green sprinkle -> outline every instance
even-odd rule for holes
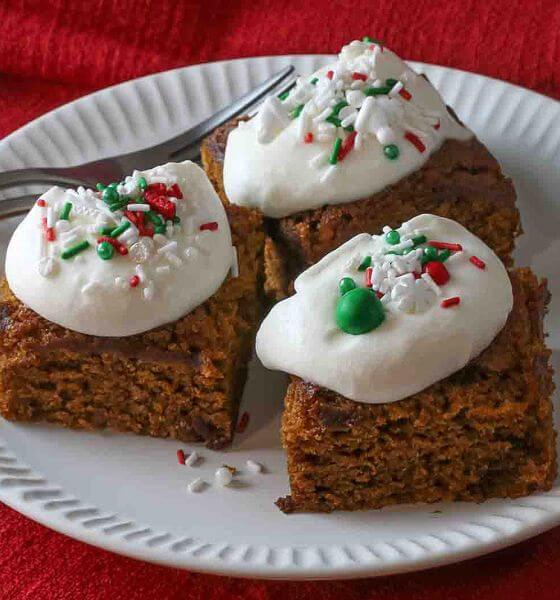
[[[104,260],[110,260],[114,255],[114,247],[108,242],[104,241],[97,245],[97,253],[100,258]]]
[[[70,247],[61,253],[61,258],[65,260],[71,258],[76,255],[88,248],[90,245],[87,240],[83,240],[83,241],[76,244]]]
[[[156,225],[154,228],[155,233],[161,234],[165,234],[166,232],[166,227],[163,223],[162,225]]]
[[[73,207],[72,203],[70,202],[66,202],[60,214],[60,219],[68,221],[70,213]]]
[[[300,104],[291,111],[290,116],[293,119],[298,118],[301,113],[304,107],[304,104]]]
[[[418,235],[420,236],[413,237],[412,240],[412,241],[415,247],[419,245],[427,242],[427,237],[424,235]]]
[[[349,104],[345,101],[341,101],[334,105],[332,111],[331,116],[338,116],[339,112],[345,107]]]
[[[422,264],[426,264],[427,262],[436,261],[438,258],[438,250],[435,248],[429,246],[425,248],[424,247],[423,255],[421,258],[421,262]]]
[[[337,127],[340,127],[341,125],[341,121],[338,117],[331,115],[325,119],[325,121],[333,124]]]
[[[290,90],[288,90],[278,95],[278,99],[282,101],[283,101],[289,96]]]
[[[173,218],[173,224],[180,224],[181,220],[180,217],[176,216],[174,217]]]
[[[358,267],[358,271],[362,272],[366,270],[367,268],[371,266],[372,260],[371,255],[367,255],[362,261]]]
[[[363,93],[367,96],[371,96],[386,95],[393,89],[387,86],[383,86],[381,87],[369,87],[363,90]]]
[[[400,236],[399,232],[395,230],[390,230],[385,236],[386,242],[392,245],[395,245],[400,243]]]
[[[129,203],[129,199],[125,199],[109,205],[109,209],[113,212],[123,209]]]
[[[318,79],[319,78],[315,77],[314,78],[310,80],[310,84],[312,85],[316,85],[318,81]]]
[[[399,81],[393,78],[390,78],[386,80],[386,86],[390,87],[392,89],[398,82]]]
[[[354,127],[353,125],[349,125],[349,126],[343,128],[345,132],[346,131],[348,132],[352,132],[354,131]]]
[[[354,280],[350,277],[345,277],[340,280],[339,285],[339,291],[341,296],[342,296],[346,293],[356,288],[356,284]]]
[[[102,194],[102,198],[105,203],[112,205],[119,201],[119,195],[115,188],[108,186],[103,190]]]
[[[131,225],[129,221],[123,221],[120,225],[111,231],[110,236],[114,238],[116,238],[119,236],[131,226],[129,225]]]
[[[99,183],[96,184],[96,189],[101,192],[105,189],[105,186],[103,184]]]
[[[138,186],[141,191],[145,191],[146,190],[148,186],[147,181],[145,177],[141,176],[138,180]]]
[[[362,39],[363,42],[366,43],[372,43],[373,41],[373,39],[369,36],[364,36]]]
[[[394,144],[389,144],[385,146],[384,145],[383,151],[385,156],[390,160],[396,160],[399,156],[400,152],[398,147]]]
[[[445,249],[440,252],[439,253],[437,258],[439,262],[444,262],[448,259],[451,254],[451,252],[449,249]]]
[[[164,222],[162,218],[159,214],[154,211],[150,210],[145,213],[148,219],[155,225],[160,225]]]
[[[334,141],[333,148],[331,154],[329,158],[329,163],[332,165],[336,165],[338,161],[338,157],[340,150],[342,142],[342,138],[336,138],[335,143]]]
[[[99,229],[99,234],[102,236],[110,236],[111,233],[113,229],[112,227],[103,227]]]

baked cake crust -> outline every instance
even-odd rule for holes
[[[387,404],[364,404],[351,401],[336,393],[293,377],[286,394],[282,428],[283,443],[287,453],[291,495],[276,502],[284,512],[371,509],[393,504],[463,500],[479,502],[494,497],[518,497],[551,487],[556,475],[555,434],[553,429],[551,395],[553,388],[550,352],[544,344],[543,317],[549,298],[545,280],[539,281],[528,268],[511,272],[514,295],[514,306],[506,325],[494,341],[475,361],[451,376],[404,400]]]
[[[511,181],[502,174],[499,164],[480,141],[473,137],[468,142],[449,139],[430,157],[422,168],[389,187],[370,197],[342,204],[328,205],[280,219],[265,219],[266,238],[265,245],[265,291],[268,297],[278,300],[289,295],[294,278],[309,266],[357,234],[365,232],[374,233],[386,226],[395,227],[419,214],[428,213],[452,219],[460,223],[491,247],[506,265],[510,266],[515,237],[521,233],[520,219],[515,203],[515,192]],[[223,181],[223,163],[227,137],[241,119],[235,119],[213,132],[202,144],[202,160],[205,171],[223,201],[227,202]]]
[[[108,428],[159,437],[168,437],[186,441],[204,441],[208,447],[219,448],[229,443],[232,439],[260,310],[258,292],[260,286],[263,245],[262,220],[256,211],[230,205],[225,208],[232,232],[232,242],[238,252],[239,278],[228,277],[214,295],[193,311],[177,321],[140,334],[121,338],[103,338],[70,331],[44,319],[15,298],[4,280],[0,305],[0,413],[7,419],[21,421],[47,421],[74,428],[87,429]]]

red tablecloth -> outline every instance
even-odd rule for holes
[[[155,0],[0,0],[0,137],[47,110],[97,88],[148,73],[192,63],[245,56],[273,54],[336,52],[345,41],[368,34],[381,39],[405,57],[474,71],[517,83],[555,97],[560,97],[560,3],[556,0],[357,0],[350,2],[334,1],[323,5],[292,1]],[[560,572],[560,528],[520,545],[482,559],[422,573],[355,582],[277,583],[239,580],[194,574],[141,563],[89,547],[44,528],[0,505],[0,599],[130,599],[219,598],[274,599],[352,598],[453,600],[482,598],[505,599],[560,598],[556,575]]]

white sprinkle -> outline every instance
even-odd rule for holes
[[[75,242],[79,240],[78,236],[74,234],[70,234],[63,237],[61,241],[62,241],[63,248],[65,249],[69,247]]]
[[[402,82],[398,81],[393,87],[389,93],[389,96],[394,96],[398,94],[403,88],[404,87]]]
[[[429,274],[429,273],[426,272],[421,275],[421,277],[436,294],[439,297],[442,293],[440,288]]]
[[[145,281],[146,277],[145,272],[143,268],[140,264],[137,264],[135,268],[136,275],[137,275],[142,283]]]
[[[143,290],[143,296],[145,300],[149,301],[153,300],[153,299],[155,295],[155,290],[154,286],[153,281],[149,280]]]
[[[246,466],[249,471],[254,473],[258,473],[262,472],[262,465],[259,463],[250,459],[249,458],[246,462]]]
[[[58,233],[62,233],[67,232],[70,228],[71,227],[69,221],[65,220],[58,220],[55,225],[55,229]]]
[[[191,247],[187,247],[184,251],[184,254],[187,259],[195,259],[200,253],[198,249],[196,247],[190,246]]]
[[[465,256],[465,252],[463,251],[453,252],[447,259],[447,263],[455,263],[464,260]]]
[[[238,257],[237,250],[235,246],[232,246],[232,262],[230,270],[231,274],[231,276],[235,278],[239,277],[239,272]]]
[[[53,273],[55,266],[54,260],[49,257],[42,257],[37,263],[37,270],[39,274],[43,277],[47,278]]]
[[[177,242],[175,241],[169,241],[168,243],[161,247],[157,250],[158,254],[163,254],[177,251]]]
[[[197,493],[201,491],[205,486],[206,485],[205,481],[201,478],[199,477],[194,480],[190,483],[188,485],[188,491],[191,493]]]
[[[198,461],[199,460],[199,456],[197,452],[193,451],[185,460],[185,465],[189,467],[193,467]]]
[[[222,487],[230,485],[233,479],[233,476],[230,470],[226,467],[221,467],[217,469],[214,475],[214,478],[217,484]]]
[[[170,273],[171,271],[170,267],[168,265],[164,265],[162,266],[157,266],[155,270],[157,275],[166,275]]]
[[[328,153],[324,152],[319,154],[318,154],[310,160],[309,165],[313,168],[317,168],[322,165],[326,162],[328,157]]]
[[[337,169],[336,165],[330,165],[323,173],[320,178],[320,182],[323,183],[329,180],[334,174],[337,170]]]
[[[147,212],[150,210],[150,206],[147,204],[128,204],[127,206],[127,210],[132,211]]]
[[[178,268],[182,266],[183,263],[181,259],[175,254],[171,252],[165,254],[165,256],[169,262],[173,265]]]

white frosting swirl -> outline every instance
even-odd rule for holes
[[[454,254],[444,263],[450,274],[449,281],[432,292],[433,297],[413,311],[399,305],[402,296],[387,289],[384,298],[385,320],[380,326],[365,334],[351,335],[338,328],[335,319],[339,279],[348,276],[353,277],[359,286],[363,286],[363,274],[355,269],[362,257],[373,254],[374,260],[386,246],[383,237],[360,234],[331,253],[299,276],[295,282],[295,295],[275,305],[262,324],[257,336],[256,349],[258,357],[267,368],[284,371],[339,393],[352,400],[368,403],[386,403],[403,399],[454,373],[482,352],[492,341],[504,325],[513,305],[511,284],[504,266],[490,248],[455,221],[431,215],[419,215],[398,229],[401,236],[425,234],[428,239],[461,244],[463,251]],[[447,308],[441,307],[441,300],[460,296],[460,304]],[[396,272],[387,277],[393,280],[389,287],[396,289],[401,276]],[[472,255],[484,262],[485,269],[478,268],[469,260]]]
[[[467,139],[473,135],[450,116],[440,95],[426,79],[416,73],[386,47],[355,41],[343,48],[336,63],[320,70],[314,76],[299,79],[296,87],[283,102],[272,96],[264,103],[256,117],[239,125],[228,137],[224,165],[224,187],[229,200],[235,204],[256,207],[269,217],[279,218],[327,204],[343,203],[370,196],[420,168],[446,138]],[[338,114],[344,126],[354,126],[356,134],[354,148],[336,166],[329,163],[335,137],[346,138],[351,134],[327,120],[339,102],[349,103]],[[384,86],[388,78],[399,80],[388,95],[366,96],[364,90]],[[391,160],[383,153],[389,143],[398,147],[399,157]],[[426,148],[422,152],[405,136],[412,135]],[[355,79],[356,76],[367,76],[366,80]],[[309,134],[313,135],[313,142],[309,143]],[[331,71],[332,79],[326,76]]]
[[[178,319],[195,308],[215,293],[223,282],[232,264],[231,232],[223,206],[203,171],[194,162],[172,163],[142,173],[136,172],[118,187],[119,192],[135,199],[130,208],[135,209],[143,202],[138,186],[141,176],[145,177],[148,183],[178,184],[183,199],[166,198],[175,205],[175,213],[181,223],[173,225],[168,221],[164,232],[156,233],[154,238],[142,236],[134,225],[115,239],[129,251],[125,256],[115,252],[111,260],[102,260],[96,251],[100,227],[114,228],[128,220],[122,210],[112,212],[101,199],[102,194],[81,188],[77,191],[54,187],[43,195],[15,231],[8,247],[6,258],[6,276],[11,290],[23,303],[48,320],[66,328],[87,334],[113,337],[137,334]],[[90,246],[69,259],[61,258],[64,250],[86,240]],[[69,220],[60,219],[66,202],[72,203]],[[46,226],[51,227],[53,240],[48,241]],[[204,223],[216,223],[207,229],[199,230]]]

